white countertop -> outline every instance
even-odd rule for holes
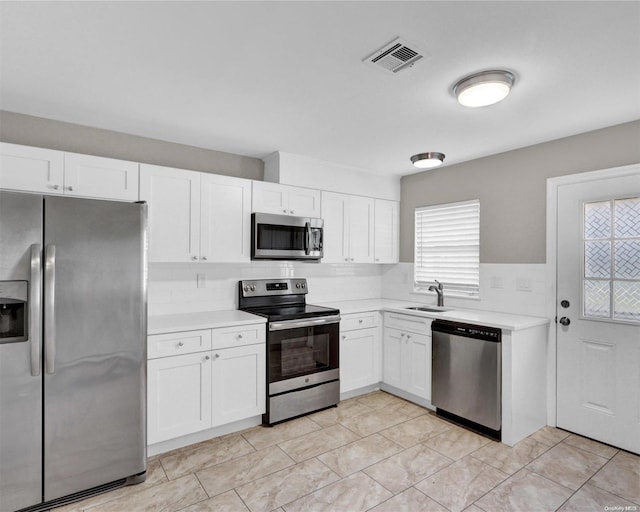
[[[423,304],[385,299],[368,299],[364,300],[358,300],[327,302],[318,305],[338,308],[344,314],[357,313],[380,310],[430,318],[470,323],[514,331],[545,325],[550,322],[547,318],[523,315],[517,315],[498,312],[479,310],[456,308],[441,312],[425,312],[405,309],[411,306],[426,306]]]
[[[266,322],[266,318],[237,310],[222,310],[217,311],[151,316],[148,319],[148,335],[185,331],[225,327],[231,327],[235,326]]]

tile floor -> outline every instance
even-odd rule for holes
[[[439,419],[425,409],[383,392],[376,392],[341,402],[339,406],[269,428],[258,427],[214,439],[151,458],[145,484],[119,489],[55,511],[126,512],[147,511],[222,512],[373,511],[378,512],[457,511],[482,512],[517,511],[640,511],[640,457],[557,429],[546,427],[512,447],[492,441]]]

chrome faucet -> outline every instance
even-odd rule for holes
[[[435,291],[437,294],[437,306],[440,307],[444,306],[443,285],[443,284],[436,280],[435,281],[437,285],[431,285],[428,290],[431,291]]]

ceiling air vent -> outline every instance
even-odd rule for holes
[[[365,62],[394,73],[410,67],[423,57],[420,51],[416,49],[415,45],[409,44],[400,38],[396,39],[362,60]]]

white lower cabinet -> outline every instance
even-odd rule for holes
[[[341,322],[340,357],[340,389],[341,393],[350,391],[379,383],[381,375],[380,359],[381,341],[379,322],[380,314],[376,312],[342,315]]]
[[[147,392],[148,444],[152,444],[191,433],[211,427],[212,413],[212,365],[210,352],[200,352],[191,354],[156,359],[148,361],[148,388]]]
[[[430,401],[431,397],[431,356],[432,344],[430,328],[431,319],[420,318],[411,316],[386,313],[383,346],[383,382],[421,398]],[[395,327],[386,327],[390,325]]]
[[[266,359],[266,345],[260,344],[229,348],[213,351],[212,426],[220,425],[265,413]]]
[[[147,388],[148,440],[149,445],[265,413],[266,364],[265,323],[233,327],[227,327],[148,336],[148,384]]]

